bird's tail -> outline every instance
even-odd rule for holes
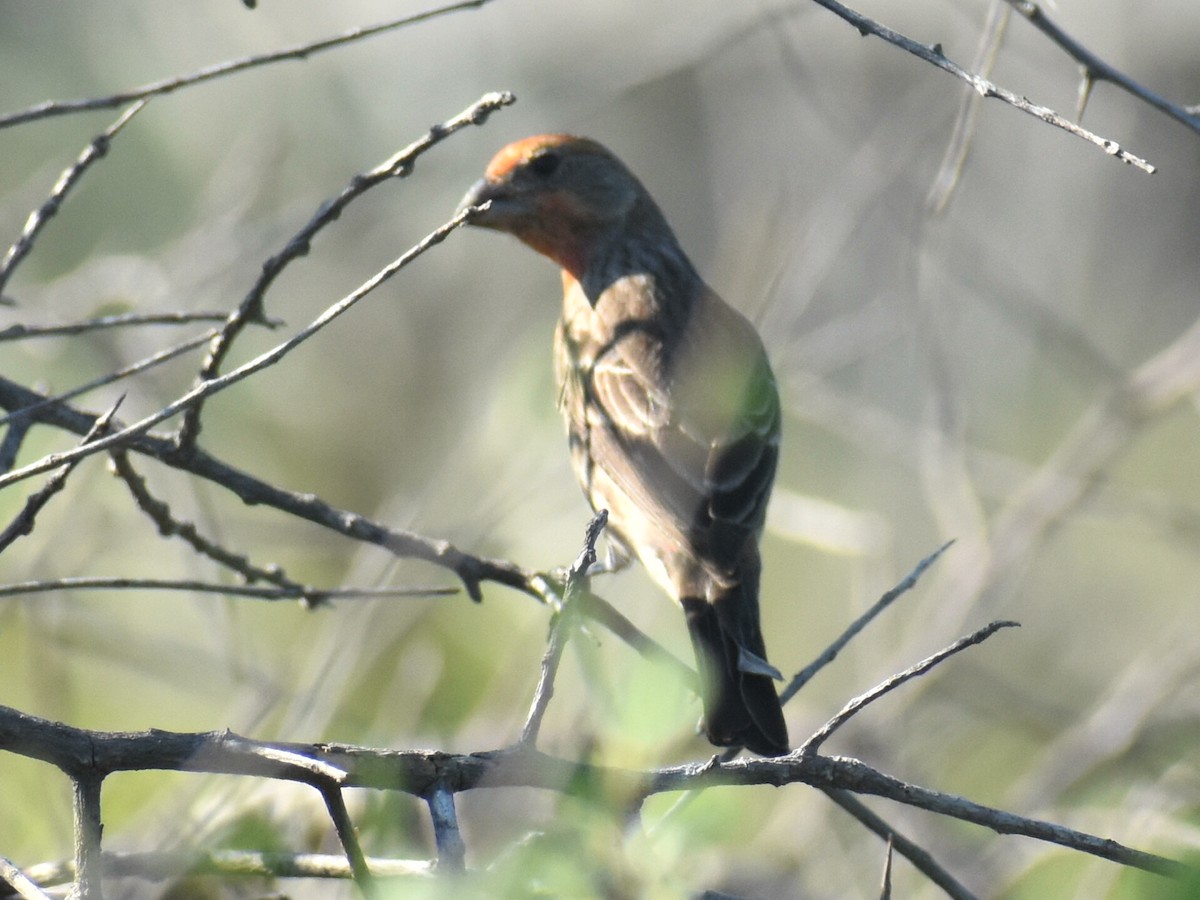
[[[717,746],[742,746],[762,756],[777,756],[789,753],[787,728],[768,664],[757,616],[757,597],[745,597],[741,593],[754,587],[738,585],[712,603],[699,598],[684,598],[681,602],[684,609],[701,679],[704,714],[703,727],[709,740]]]

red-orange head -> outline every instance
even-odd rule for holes
[[[518,140],[499,151],[488,166],[484,177],[474,185],[460,203],[460,209],[490,203],[489,208],[472,220],[473,224],[511,233],[579,278],[598,247],[612,244],[625,236],[650,232],[671,234],[656,206],[636,177],[610,152],[594,140],[565,134],[545,134]]]

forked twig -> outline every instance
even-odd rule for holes
[[[897,599],[913,588],[924,573],[955,542],[951,539],[920,561],[906,577],[885,593],[866,611],[853,622],[815,659],[795,675],[780,695],[781,702],[786,703],[819,671],[834,660],[843,648],[875,618],[886,609]]]
[[[0,488],[40,473],[54,469],[96,453],[127,445],[131,440],[148,432],[154,425],[171,418],[201,401],[276,363],[430,249],[443,241],[468,220],[471,210],[465,210],[431,233],[348,295],[332,305],[312,322],[287,340],[222,376],[202,382],[160,410],[95,441],[72,450],[48,455],[40,460],[0,476]]]
[[[198,375],[198,386],[214,379],[234,341],[247,325],[265,320],[263,305],[266,292],[287,265],[309,252],[312,240],[323,229],[337,219],[351,202],[368,190],[392,178],[408,176],[420,156],[451,135],[465,127],[483,125],[492,113],[515,102],[515,97],[509,92],[491,92],[454,117],[433,127],[422,137],[367,172],[356,175],[336,197],[324,203],[309,220],[287,243],[284,248],[263,263],[260,274],[237,308],[230,313],[211,346]],[[200,430],[200,416],[204,397],[200,397],[184,411],[184,417],[176,439],[183,453],[194,446]]]
[[[842,725],[868,705],[908,681],[925,673],[949,657],[983,641],[1002,628],[1019,627],[1018,622],[1001,620],[992,622],[973,633],[962,638],[935,654],[907,669],[894,675],[870,690],[848,702],[843,709],[812,735],[795,753],[801,755],[815,754],[823,743]]]
[[[1154,173],[1155,167],[1143,159],[1127,152],[1115,141],[1104,138],[1066,119],[1051,109],[1033,103],[1027,99],[997,85],[977,74],[968,71],[946,57],[940,45],[925,45],[889,28],[834,0],[813,0],[817,3],[852,25],[863,35],[874,35],[943,70],[965,82],[984,98],[996,98],[1021,111],[1097,146],[1110,155],[1147,173]]]
[[[0,534],[0,554],[20,537],[30,534],[33,530],[38,513],[42,510],[52,497],[63,489],[67,479],[77,464],[76,460],[55,473],[45,485],[27,498],[25,505],[13,520]],[[81,446],[85,446],[106,432],[115,413],[121,404],[123,398],[119,398],[107,412],[97,418],[81,442]]]
[[[533,746],[536,742],[544,716],[554,692],[554,684],[562,654],[576,624],[578,599],[587,589],[587,571],[597,560],[596,543],[607,523],[608,511],[601,509],[591,520],[586,531],[583,548],[567,573],[562,603],[552,623],[546,650],[543,655],[539,679],[519,741],[521,746]]]
[[[39,119],[92,110],[118,107],[130,102],[168,93],[252,68],[292,60],[304,60],[318,53],[396,29],[462,10],[481,7],[491,0],[465,0],[370,26],[354,28],[342,34],[264,54],[214,64],[187,75],[172,77],[108,96],[75,100],[59,100],[47,101],[28,108],[0,116],[0,129]]]

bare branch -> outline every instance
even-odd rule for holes
[[[552,623],[547,647],[542,659],[539,679],[519,743],[530,746],[535,744],[547,708],[554,691],[554,684],[562,654],[576,626],[578,596],[587,592],[587,571],[597,560],[596,543],[608,520],[608,511],[602,509],[589,521],[582,550],[568,571],[562,604]]]
[[[340,35],[265,54],[228,61],[209,66],[187,75],[173,77],[104,97],[59,101],[48,101],[0,117],[0,129],[43,118],[93,110],[118,107],[130,102],[168,93],[256,67],[292,60],[306,60],[309,56],[383,33],[461,10],[480,8],[491,0],[466,0],[370,26],[354,28]]]
[[[97,452],[133,445],[133,440],[149,431],[154,425],[171,418],[200,401],[243,380],[253,374],[274,364],[430,249],[443,241],[455,230],[467,221],[471,210],[465,210],[431,233],[348,295],[327,309],[310,324],[287,340],[223,376],[201,383],[159,411],[85,446],[48,456],[39,461],[0,476],[0,489],[25,478],[71,463]]]
[[[328,766],[345,775],[337,780],[343,786],[400,791],[423,798],[441,784],[453,791],[521,786],[570,793],[581,785],[602,783],[630,796],[749,784],[781,786],[796,783],[873,795],[987,827],[998,833],[1026,836],[1162,875],[1180,877],[1191,871],[1180,863],[1054,823],[1024,817],[899,780],[854,759],[795,753],[785,757],[683,765],[642,772],[609,768],[549,756],[523,744],[504,750],[457,755],[439,751],[385,750],[326,743],[310,744],[257,742],[228,732],[178,733],[158,730],[136,733],[106,733],[75,728],[0,706],[0,749],[50,763],[70,774],[84,772],[99,777],[113,772],[155,769],[269,777],[313,785],[319,776],[312,766]]]
[[[1080,103],[1080,114],[1093,84],[1098,81],[1107,81],[1200,134],[1200,118],[1195,111],[1173,103],[1141,85],[1096,55],[1067,33],[1044,13],[1040,5],[1026,0],[1004,0],[1015,10],[1081,65],[1083,72]]]
[[[266,581],[311,602],[315,590],[290,579],[280,567],[273,565],[266,568],[253,565],[245,555],[232,552],[201,535],[193,523],[177,520],[172,514],[168,504],[155,498],[149,491],[144,477],[137,472],[125,451],[115,451],[110,455],[115,472],[127,485],[137,505],[155,524],[161,536],[179,536],[197,552],[236,572],[250,584],[260,581]]]
[[[954,900],[976,900],[975,895],[948,872],[925,849],[899,833],[886,821],[871,810],[851,792],[839,789],[824,789],[826,796],[871,831],[890,844],[892,848],[906,858],[910,863]]]
[[[898,598],[913,588],[924,573],[955,541],[951,540],[920,561],[904,579],[891,589],[883,594],[876,603],[859,617],[811,663],[795,675],[780,696],[782,702],[786,703],[792,697],[819,671],[834,660],[843,648],[875,618],[892,604]]]
[[[93,140],[77,159],[76,163],[63,172],[54,186],[48,199],[36,210],[30,214],[20,237],[9,249],[0,265],[0,294],[4,288],[16,267],[32,248],[37,236],[57,211],[66,195],[93,163],[105,156],[112,140],[136,114],[144,108],[147,101],[141,100],[130,107],[107,129]]]
[[[30,534],[34,527],[36,517],[54,495],[60,492],[65,485],[66,480],[77,464],[73,462],[54,474],[41,489],[29,496],[23,509],[5,529],[0,532],[0,554],[20,537]],[[80,443],[85,445],[107,431],[112,418],[121,402],[120,398],[109,411],[97,418]]]
[[[906,682],[925,673],[949,657],[983,641],[1002,628],[1019,627],[1019,623],[1008,621],[995,621],[973,633],[962,638],[935,654],[886,680],[871,690],[849,701],[842,710],[825,724],[794,752],[800,755],[815,753],[819,748],[834,732],[865,707]]]
[[[290,262],[308,253],[313,239],[318,232],[337,219],[352,201],[369,189],[389,179],[408,176],[420,156],[449,136],[469,125],[483,125],[492,113],[515,102],[515,97],[509,92],[494,92],[485,95],[458,115],[433,127],[422,137],[366,173],[357,174],[339,195],[323,204],[304,227],[292,237],[281,251],[264,262],[259,276],[236,310],[229,314],[224,325],[213,342],[199,373],[197,387],[213,380],[236,338],[247,325],[264,320],[263,299],[269,287]],[[187,450],[194,446],[199,434],[203,396],[186,410],[177,438],[180,449]]]
[[[0,584],[0,597],[17,596],[55,591],[100,590],[132,590],[181,591],[238,596],[273,601],[301,600],[310,608],[335,600],[410,597],[428,598],[458,594],[458,589],[446,587],[356,588],[337,588],[323,589],[305,585],[273,587],[223,584],[192,580],[114,577],[71,577],[67,578]]]
[[[37,883],[9,859],[0,856],[0,878],[9,885],[16,894],[25,900],[51,900],[50,896],[40,889]]]
[[[863,36],[874,35],[951,74],[968,84],[983,98],[997,98],[1019,110],[1089,142],[1102,149],[1108,154],[1147,173],[1153,173],[1156,168],[1146,161],[1123,150],[1116,141],[1103,138],[1071,122],[1048,108],[1034,104],[1027,99],[998,86],[979,75],[965,70],[945,56],[940,45],[928,46],[917,42],[833,0],[813,0],[855,27]]]
[[[170,439],[142,433],[129,441],[128,448],[222,486],[248,505],[264,505],[327,528],[352,539],[378,545],[398,556],[420,559],[453,571],[476,602],[482,599],[481,584],[485,581],[497,582],[544,600],[544,578],[509,561],[476,557],[462,552],[447,541],[430,539],[414,533],[391,528],[349,511],[332,506],[314,495],[284,490],[233,467],[199,449],[181,457]],[[37,421],[79,434],[86,434],[97,418],[64,404],[54,404],[36,412]],[[0,405],[9,408],[28,408],[46,398],[0,375]]]
[[[104,316],[83,321],[56,325],[32,326],[16,323],[0,331],[0,341],[20,340],[30,338],[67,336],[120,327],[135,327],[153,325],[177,325],[209,321],[224,321],[228,314],[212,311],[202,312],[129,313]],[[281,323],[273,319],[268,325],[275,327]]]
[[[347,880],[353,877],[345,855],[246,851],[242,850],[197,850],[192,851],[116,853],[104,852],[101,856],[103,874],[108,877],[137,876],[154,880],[162,880],[197,874],[234,875],[285,878],[336,879]],[[428,877],[434,873],[431,861],[368,857],[365,862],[375,878]],[[75,869],[71,862],[34,864],[25,871],[30,880],[40,885],[53,885],[74,881]],[[0,887],[0,897],[18,896]]]
[[[74,897],[80,900],[102,900],[101,841],[103,827],[101,813],[101,791],[103,776],[83,771],[77,771],[71,776],[73,789],[75,867],[77,875]]]
[[[333,780],[322,782],[318,788],[323,798],[348,862],[354,881],[367,897],[374,897],[373,879],[346,806],[340,786]]]
[[[438,855],[438,871],[455,873],[465,871],[465,845],[458,824],[454,794],[442,784],[438,784],[425,798],[430,812]]]
[[[202,345],[216,334],[216,329],[211,329],[202,334],[163,350],[131,365],[122,368],[89,382],[53,396],[44,398],[0,417],[0,426],[20,416],[27,416],[38,409],[68,400],[83,394],[155,367]],[[8,466],[2,466],[0,471],[7,471]]]

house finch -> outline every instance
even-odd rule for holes
[[[609,510],[609,532],[622,550],[634,553],[685,612],[703,687],[704,729],[712,744],[744,747],[765,756],[788,753],[787,729],[772,679],[781,676],[766,660],[758,604],[761,565],[758,544],[777,461],[780,424],[779,398],[763,345],[752,325],[702,281],[648,191],[616,157],[593,140],[557,134],[526,138],[502,149],[463,200],[461,208],[491,203],[472,223],[512,234],[562,267],[563,311],[555,336],[555,364],[574,471],[593,508]]]

